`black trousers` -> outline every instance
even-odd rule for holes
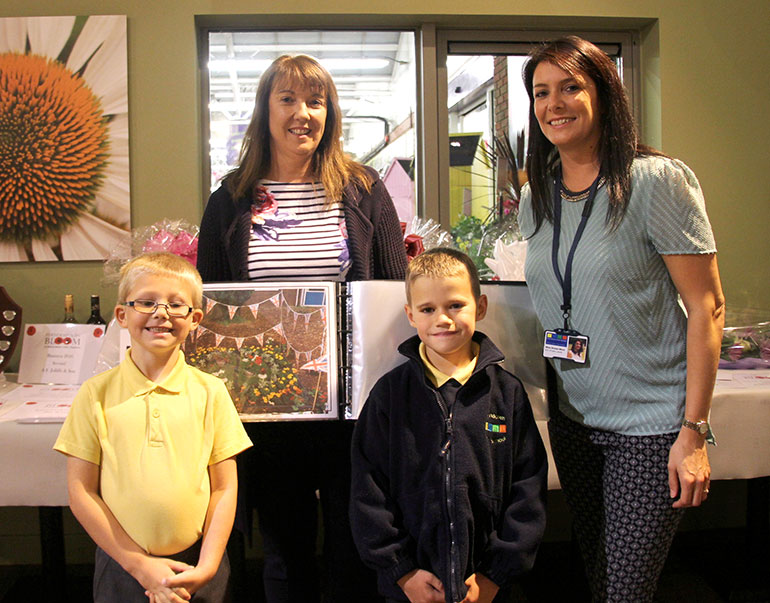
[[[330,603],[375,603],[382,600],[377,594],[375,574],[363,565],[353,543],[348,514],[350,491],[350,444],[353,426],[352,422],[332,421],[310,422],[250,423],[245,426],[255,446],[239,456],[239,505],[237,527],[249,530],[251,509],[256,508],[264,547],[265,560],[263,578],[267,603],[313,603],[323,600]],[[316,553],[318,531],[319,501],[323,523],[322,574],[318,573]]]
[[[147,603],[148,599],[142,586],[114,560],[104,552],[101,548],[97,547],[95,555],[95,566],[93,588],[93,598],[96,603]],[[227,553],[225,552],[217,572],[212,580],[195,593],[191,600],[195,603],[223,603],[229,601],[229,580],[230,570]],[[197,565],[200,553],[202,541],[199,540],[195,545],[179,553],[166,557],[192,565]]]

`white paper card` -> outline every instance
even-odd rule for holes
[[[76,394],[79,389],[78,385],[41,385],[23,384],[8,392],[3,392],[0,396],[0,410],[8,408],[6,412],[0,415],[0,421],[35,422],[63,422],[67,415]]]
[[[104,325],[80,324],[27,324],[24,331],[18,381],[25,383],[79,384],[92,375],[105,331]]]

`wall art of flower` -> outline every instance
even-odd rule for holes
[[[0,18],[0,261],[100,260],[108,257],[110,249],[130,236],[126,16],[57,17]]]

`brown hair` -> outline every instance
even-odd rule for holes
[[[634,158],[641,155],[661,155],[663,154],[639,142],[637,129],[631,110],[629,101],[616,67],[611,58],[594,44],[576,36],[567,36],[543,44],[532,51],[523,69],[523,80],[530,100],[529,123],[529,138],[526,167],[532,198],[532,209],[537,231],[544,220],[551,222],[553,218],[551,191],[558,155],[556,148],[542,132],[534,111],[533,79],[535,70],[540,63],[548,62],[572,75],[583,74],[593,81],[597,90],[601,131],[598,153],[601,164],[600,173],[605,179],[610,201],[606,218],[607,225],[612,229],[616,228],[623,219],[631,192],[631,166]]]
[[[442,247],[436,247],[428,250],[412,259],[408,265],[405,280],[407,302],[411,304],[411,286],[418,277],[443,278],[467,274],[475,300],[478,301],[481,295],[480,281],[477,269],[470,257],[461,251],[452,248]]]
[[[202,279],[196,268],[188,261],[170,252],[149,252],[135,257],[122,266],[120,273],[120,279],[118,287],[118,303],[122,304],[129,300],[125,299],[138,279],[144,275],[151,275],[179,281],[189,286],[192,297],[193,308],[200,308],[202,304]]]
[[[258,180],[267,176],[271,162],[269,119],[269,98],[274,84],[284,82],[306,86],[325,95],[327,113],[324,133],[312,159],[311,168],[315,177],[321,181],[325,189],[327,201],[331,203],[341,199],[343,190],[348,183],[354,182],[370,192],[373,179],[363,166],[349,158],[342,149],[342,114],[335,85],[330,74],[315,58],[305,55],[283,55],[275,60],[261,76],[258,86],[253,114],[244,136],[238,166],[225,177],[225,183],[235,201],[245,197],[251,198]]]

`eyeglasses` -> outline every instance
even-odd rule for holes
[[[154,314],[160,306],[164,307],[169,317],[187,317],[193,311],[192,307],[186,304],[178,302],[160,303],[153,300],[138,300],[125,302],[123,305],[132,307],[138,312],[144,314]]]

